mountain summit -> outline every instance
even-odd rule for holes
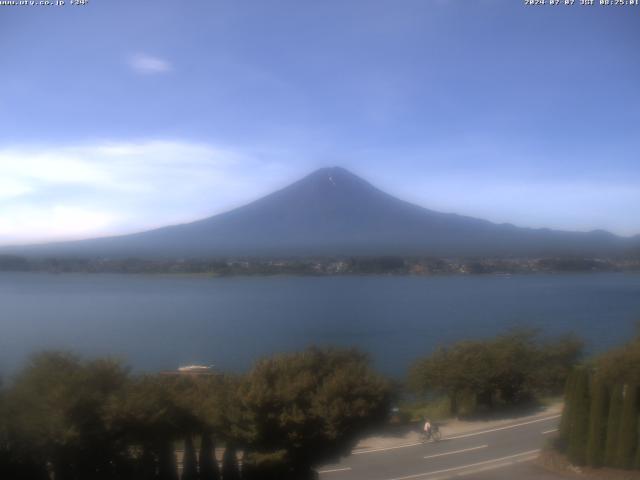
[[[421,255],[432,256],[523,256],[568,254],[595,255],[615,254],[637,242],[600,231],[586,233],[520,228],[506,224],[497,224],[469,217],[436,212],[405,202],[385,193],[340,166],[320,169],[282,189],[237,209],[191,223],[167,227],[131,235],[26,247],[11,250],[24,254],[106,257],[162,257],[182,258],[232,256]]]

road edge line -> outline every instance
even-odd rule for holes
[[[502,463],[509,466],[509,462],[504,463],[506,461],[518,457],[527,456],[531,456],[540,452],[540,449],[536,449],[495,459],[487,460],[466,465],[439,470],[399,477],[395,477],[387,480],[406,480],[432,476],[442,473],[452,472],[458,470],[468,469],[476,466],[485,465],[492,463]]]
[[[328,469],[326,470],[317,471],[318,474],[322,474],[338,472],[345,471],[351,471],[352,469],[352,467],[345,467],[343,468]]]
[[[444,456],[473,451],[481,449],[488,448],[488,444],[484,444],[479,446],[458,450],[446,452],[425,456],[422,458],[427,459],[434,458]]]
[[[475,432],[453,436],[445,437],[446,440],[453,440],[462,438],[466,438],[483,434],[510,429],[541,422],[556,419],[561,417],[561,414],[543,418],[506,426]]]

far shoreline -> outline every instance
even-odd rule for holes
[[[245,278],[372,278],[377,277],[392,278],[502,278],[544,276],[561,276],[586,275],[593,276],[609,274],[630,275],[640,275],[640,270],[561,271],[555,271],[519,272],[511,274],[491,273],[445,273],[423,274],[401,273],[355,273],[333,274],[259,273],[218,274],[214,273],[183,272],[179,273],[163,272],[106,272],[84,271],[64,271],[60,272],[44,270],[20,271],[14,271],[2,270],[0,275],[11,274],[62,276],[89,276],[93,277],[106,276],[122,276],[148,278],[222,279]]]
[[[330,257],[230,257],[208,258],[123,258],[35,257],[0,255],[0,272],[93,273],[148,274],[218,277],[249,276],[298,276],[319,277],[352,275],[357,276],[379,275],[390,276],[496,275],[507,276],[520,274],[557,273],[640,272],[640,257],[635,256],[619,257],[602,257],[571,255],[528,257],[447,257],[381,255]]]

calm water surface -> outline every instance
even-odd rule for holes
[[[114,355],[123,357],[136,370],[172,369],[187,363],[214,364],[223,369],[242,371],[258,357],[275,352],[291,350],[314,344],[355,345],[371,354],[376,366],[387,374],[402,375],[412,360],[441,344],[470,337],[489,336],[515,325],[539,326],[547,333],[578,332],[586,339],[591,349],[598,350],[623,342],[633,331],[633,323],[640,318],[640,274],[578,274],[498,276],[400,277],[377,276],[359,277],[253,277],[220,278],[126,275],[65,275],[0,273],[0,373],[12,373],[31,352],[46,348],[65,348],[89,355]]]

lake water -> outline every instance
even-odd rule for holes
[[[275,352],[298,349],[311,344],[356,346],[370,353],[377,368],[388,374],[402,376],[410,362],[441,344],[467,338],[490,336],[516,325],[538,327],[551,334],[573,331],[582,335],[594,351],[624,342],[632,334],[634,321],[640,319],[640,274],[580,274],[493,276],[393,277],[389,276],[343,277],[248,277],[220,278],[128,275],[24,274],[0,273],[0,374],[16,371],[29,353],[47,348],[65,348],[87,355],[116,355],[124,358],[135,370],[155,371],[192,363],[214,364],[224,370],[243,371],[258,357]]]

